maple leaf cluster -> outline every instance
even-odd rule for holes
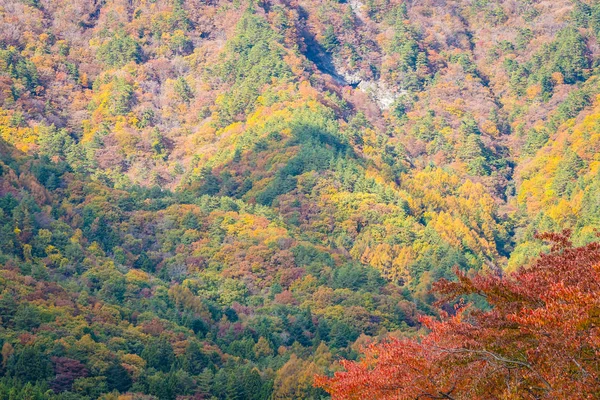
[[[374,343],[364,348],[364,357],[358,361],[341,361],[345,371],[338,372],[332,377],[318,376],[315,383],[329,392],[334,399],[590,399],[600,397],[600,242],[573,248],[569,230],[558,234],[543,234],[538,237],[553,243],[550,252],[542,255],[531,265],[508,275],[494,274],[480,274],[470,277],[456,270],[457,282],[442,280],[434,286],[444,303],[469,295],[482,296],[490,306],[487,310],[475,309],[459,301],[454,314],[443,313],[442,318],[423,317],[422,321],[430,332],[419,339],[389,339],[382,343]]]

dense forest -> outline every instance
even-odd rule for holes
[[[600,1],[591,0],[0,0],[0,400],[255,399],[600,399],[600,87]]]

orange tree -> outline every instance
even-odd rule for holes
[[[486,311],[466,306],[461,298],[452,315],[444,312],[440,320],[429,317],[421,320],[430,332],[419,339],[393,339],[367,346],[360,361],[341,361],[345,371],[337,372],[333,377],[317,376],[315,384],[329,392],[334,399],[551,399],[588,399],[600,397],[600,243],[592,243],[582,247],[572,247],[569,231],[558,234],[545,234],[538,237],[551,242],[551,249],[531,265],[506,276],[500,274],[482,274],[469,277],[457,270],[457,282],[440,281],[433,288],[441,295],[443,303],[467,296],[482,296],[490,306]]]

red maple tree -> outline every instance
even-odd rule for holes
[[[419,339],[392,339],[366,347],[361,361],[342,361],[345,371],[336,373],[332,378],[322,376],[316,377],[315,385],[323,388],[336,399],[600,399],[600,243],[592,243],[582,247],[572,247],[569,231],[558,234],[545,234],[538,237],[552,243],[551,252],[542,255],[531,265],[508,275],[481,274],[471,277],[457,271],[458,281],[442,280],[435,285],[435,290],[442,295],[443,303],[468,295],[481,295],[491,307],[487,310],[476,309],[460,302],[454,315],[443,314],[440,320],[429,317],[421,319],[430,332]]]

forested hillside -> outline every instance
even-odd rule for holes
[[[320,0],[0,0],[0,399],[274,399],[369,398],[352,379],[327,380],[360,356],[364,344],[389,338],[418,347],[416,337],[469,315],[472,306],[482,313],[505,305],[484,296],[506,285],[506,296],[525,296],[518,285],[539,269],[552,246],[537,233],[570,231],[561,251],[594,252],[600,218],[600,5],[597,0]],[[578,322],[594,339],[581,345],[594,361],[580,373],[598,379],[597,306]],[[595,253],[578,265],[581,280],[598,264]],[[600,299],[597,281],[587,276],[585,295]],[[562,392],[536,391],[528,398],[570,398]],[[540,286],[534,286],[523,305],[539,304]],[[541,281],[553,285],[577,272],[569,270]],[[478,345],[486,347],[485,337],[502,337],[491,324]],[[515,315],[507,313],[494,322],[505,327]],[[473,304],[454,306],[460,294]],[[490,398],[466,391],[464,399]],[[516,384],[514,398],[527,398]],[[553,286],[560,300],[572,299]],[[452,287],[458,276],[466,287]]]

